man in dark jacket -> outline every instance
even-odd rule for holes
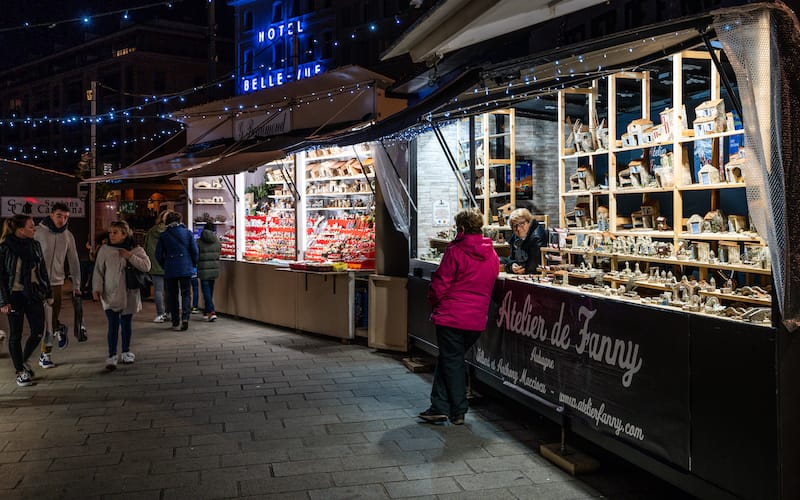
[[[188,322],[191,310],[191,303],[190,279],[198,262],[198,249],[191,232],[182,223],[182,217],[180,213],[172,211],[166,214],[165,219],[166,228],[159,238],[156,248],[156,256],[157,260],[164,270],[166,302],[167,312],[171,314],[172,329],[178,331],[184,331],[188,329]],[[181,298],[181,304],[179,309],[178,300],[179,293]]]

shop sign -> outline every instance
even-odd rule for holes
[[[26,214],[38,218],[49,215],[51,206],[58,202],[66,204],[70,209],[71,217],[81,218],[85,216],[84,206],[84,202],[78,198],[73,198],[26,196],[13,196],[11,197],[0,197],[0,216],[5,217],[9,217],[18,214]]]
[[[289,118],[289,114],[287,110],[266,115],[261,114],[256,117],[249,115],[243,115],[242,117],[236,118],[234,123],[235,129],[234,135],[237,141],[260,137],[265,137],[284,134],[291,130],[291,126]]]
[[[240,93],[247,93],[280,86],[289,82],[309,78],[324,72],[325,68],[320,60],[275,69],[271,68],[242,78],[240,86]],[[297,18],[290,21],[272,24],[263,29],[257,31],[255,36],[257,45],[267,45],[257,50],[269,53],[269,47],[281,39],[285,39],[285,46],[300,45],[293,43],[299,38],[312,36],[306,33],[306,25],[302,18]],[[265,65],[275,67],[277,60],[282,56],[278,56],[275,61],[270,62]]]
[[[470,361],[498,377],[524,394],[532,394],[562,408],[569,417],[579,419],[598,431],[625,442],[686,470],[689,459],[689,320],[685,314],[567,292],[512,280],[505,280],[499,299],[496,317],[476,345]]]
[[[264,30],[260,30],[257,34],[257,40],[259,44],[267,42],[274,42],[277,38],[290,37],[304,32],[304,22],[300,19],[296,19],[296,20],[284,23],[273,24]]]
[[[289,82],[309,78],[317,75],[323,72],[324,68],[322,64],[318,62],[312,62],[296,66],[296,70],[292,68],[285,68],[267,72],[259,76],[251,76],[243,78],[241,89],[242,93],[247,93],[283,85]]]

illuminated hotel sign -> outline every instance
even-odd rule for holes
[[[260,74],[250,75],[241,79],[241,93],[247,93],[265,89],[280,86],[286,83],[312,77],[325,71],[323,64],[318,61],[277,69],[262,70]],[[290,22],[271,25],[266,29],[257,32],[256,37],[258,44],[270,44],[281,38],[288,38],[291,47],[291,38],[305,34],[305,25],[300,18]]]

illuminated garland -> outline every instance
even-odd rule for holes
[[[93,15],[84,15],[74,18],[52,21],[33,23],[26,21],[22,25],[0,28],[0,33],[46,27],[50,29],[63,24],[80,23],[84,25],[89,24],[91,20],[121,14],[124,20],[128,20],[131,12],[163,6],[172,8],[173,4],[182,2],[184,0],[173,0],[169,1],[164,1],[156,2],[141,6],[125,8]]]

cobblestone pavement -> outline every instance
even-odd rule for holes
[[[480,499],[689,498],[670,486],[619,460],[606,457],[600,472],[575,479],[538,456],[538,444],[558,440],[558,428],[532,413],[513,410],[503,399],[485,398],[468,414],[466,426],[420,424],[414,416],[427,407],[431,376],[408,373],[397,356],[374,351],[358,342],[347,346],[336,340],[224,317],[207,324],[194,314],[188,332],[172,332],[167,324],[153,324],[153,302],[145,302],[145,311],[135,316],[132,348],[137,360],[110,373],[103,368],[106,355],[105,319],[97,303],[86,303],[89,342],[79,344],[73,336],[67,350],[54,350],[55,369],[41,370],[32,358],[37,385],[17,388],[5,345],[0,360],[0,498],[50,499],[55,498],[195,499],[210,498],[312,499],[397,498]],[[62,317],[71,325],[72,313],[67,299]]]

